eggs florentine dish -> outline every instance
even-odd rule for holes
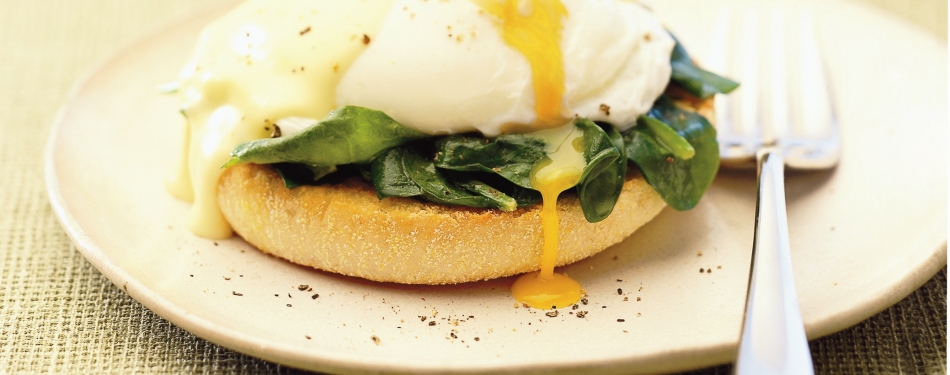
[[[715,131],[701,113],[709,111],[708,97],[734,89],[737,84],[696,67],[686,52],[648,9],[631,0],[387,0],[363,1],[293,0],[277,2],[251,0],[205,27],[192,60],[182,71],[176,85],[186,122],[180,162],[166,186],[174,196],[193,202],[188,226],[198,236],[220,240],[236,233],[262,250],[300,264],[379,281],[431,284],[457,283],[525,273],[512,288],[518,300],[539,308],[562,307],[578,301],[582,287],[553,267],[585,258],[626,237],[668,205],[676,209],[692,209],[709,185],[719,165]]]

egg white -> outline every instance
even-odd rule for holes
[[[536,121],[531,68],[521,53],[505,43],[499,30],[499,21],[470,0],[425,1],[411,0],[396,0],[377,37],[352,65],[337,87],[337,104],[363,106],[381,110],[406,125],[429,134],[443,134],[478,131],[487,136],[497,136],[509,124],[531,125]],[[674,42],[656,18],[639,4],[626,1],[594,0],[562,0],[569,15],[564,19],[561,45],[566,79],[562,103],[565,118],[576,116],[611,122],[622,130],[634,124],[637,117],[647,112],[665,88],[671,73],[669,61]]]

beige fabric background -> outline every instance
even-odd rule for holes
[[[74,249],[50,210],[43,177],[43,149],[57,108],[65,102],[70,86],[95,62],[165,18],[183,14],[211,0],[0,0],[0,374],[28,372],[79,373],[290,373],[296,371],[230,351],[194,337],[147,310],[109,282]],[[851,329],[811,342],[818,373],[946,373],[946,267],[924,286],[896,305]],[[863,0],[918,23],[921,29],[947,39],[947,0]],[[696,372],[722,374],[730,372],[727,365]]]

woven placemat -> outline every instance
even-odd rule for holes
[[[107,280],[75,250],[52,213],[46,195],[43,177],[43,150],[55,113],[75,80],[97,60],[159,19],[185,13],[211,0],[43,0],[0,0],[0,69],[0,374],[28,372],[77,373],[301,373],[295,370],[238,353],[201,340],[152,313]],[[818,372],[831,374],[896,373],[946,373],[946,297],[947,269],[943,269],[920,289],[891,308],[847,330],[813,341],[811,345]],[[691,373],[726,374],[732,369],[727,365]]]
[[[848,329],[810,342],[811,350],[818,374],[946,374],[947,352],[947,268],[945,267],[922,287],[898,303],[871,318]],[[691,375],[711,374],[724,375],[732,373],[732,364],[685,373]]]

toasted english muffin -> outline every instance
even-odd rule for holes
[[[407,198],[392,197],[380,200],[371,185],[358,178],[352,178],[340,184],[286,188],[280,176],[270,167],[252,164],[229,167],[218,182],[218,203],[234,230],[248,242],[265,252],[295,263],[327,271],[378,281],[414,284],[452,284],[503,277],[539,269],[543,240],[539,215],[541,204],[509,212],[434,204]],[[568,264],[593,255],[619,242],[656,216],[665,206],[663,200],[635,169],[631,168],[613,212],[607,219],[597,223],[588,223],[583,214],[577,196],[571,192],[562,194],[557,204],[560,221],[560,246],[557,265]]]

